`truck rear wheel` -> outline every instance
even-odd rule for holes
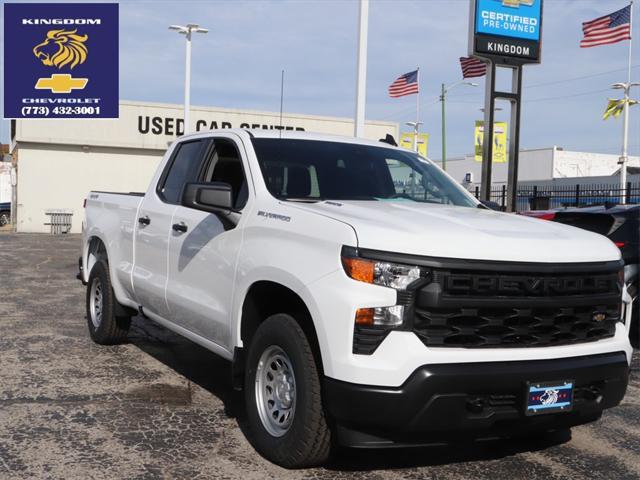
[[[127,336],[131,321],[131,316],[116,316],[117,304],[110,280],[108,263],[104,260],[98,260],[92,268],[87,285],[86,302],[86,314],[90,336],[96,343],[105,345],[121,343]]]
[[[329,458],[331,438],[322,404],[319,372],[308,339],[295,319],[286,314],[276,314],[266,319],[255,332],[248,351],[245,381],[245,400],[252,443],[258,452],[271,461],[286,468],[300,468],[321,464]]]

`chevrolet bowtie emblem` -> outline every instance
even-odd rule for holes
[[[519,8],[520,5],[531,6],[535,3],[535,0],[502,0],[502,3],[504,6],[511,7]]]
[[[53,93],[69,93],[73,90],[80,89],[78,90],[84,89],[88,82],[88,78],[74,78],[69,74],[52,74],[50,78],[39,78],[35,86],[36,89],[49,89]]]

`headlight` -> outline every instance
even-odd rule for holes
[[[346,274],[352,279],[368,283],[392,288],[399,292],[405,292],[427,276],[428,270],[415,266],[372,260],[342,255],[342,263]],[[406,311],[410,305],[398,304],[393,306],[369,308],[360,308],[356,313],[355,324],[363,326],[382,326],[395,327],[403,324]]]
[[[397,290],[406,290],[408,286],[417,280],[421,277],[421,272],[420,267],[395,264],[384,262],[376,262],[374,269],[374,283],[393,288]]]
[[[424,272],[420,267],[364,259],[348,257],[342,256],[342,262],[344,269],[348,276],[356,280],[388,287],[403,291],[414,282],[422,277]]]

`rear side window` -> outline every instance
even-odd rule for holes
[[[184,142],[179,145],[174,155],[168,170],[161,181],[158,193],[166,202],[174,204],[179,204],[183,188],[186,183],[196,181],[198,177],[204,155],[208,142],[203,140],[195,140],[197,141]]]

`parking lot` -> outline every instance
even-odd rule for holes
[[[142,318],[135,318],[128,344],[111,347],[96,346],[86,334],[83,286],[75,279],[80,238],[76,236],[22,235],[0,233],[0,478],[187,478],[191,479],[334,478],[436,478],[440,479],[483,478],[547,478],[640,478],[640,383],[636,377],[640,360],[635,358],[632,382],[622,405],[606,413],[598,423],[573,429],[572,437],[492,442],[441,447],[377,451],[339,450],[330,464],[323,468],[301,471],[286,471],[262,459],[244,438],[241,395],[231,389],[229,364],[203,349]]]

